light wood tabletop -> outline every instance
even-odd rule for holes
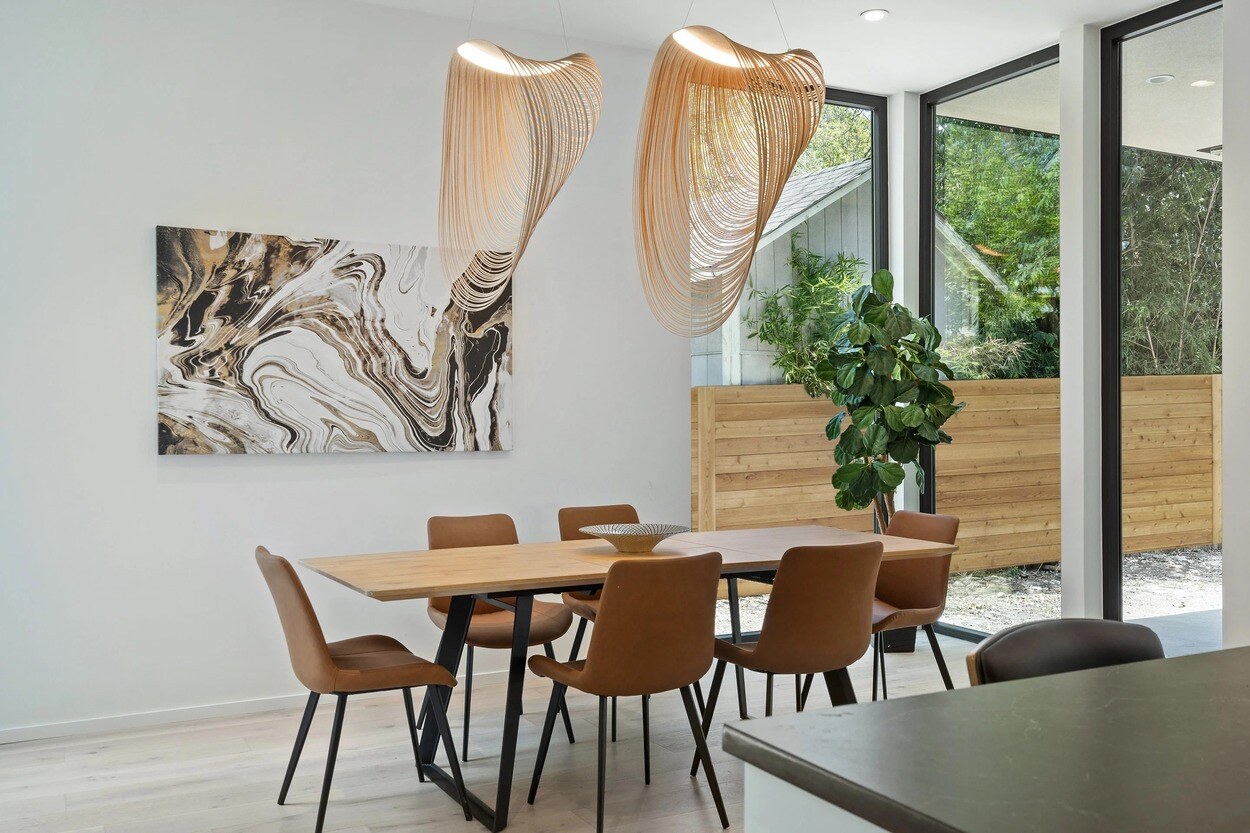
[[[611,564],[619,559],[687,555],[716,551],[724,557],[724,575],[776,569],[784,552],[792,547],[831,545],[877,540],[883,544],[885,559],[954,553],[953,545],[813,525],[688,533],[667,539],[651,555],[621,554],[603,541],[567,541],[389,553],[314,557],[301,560],[305,567],[374,599],[385,601],[490,593],[533,591],[602,583]]]

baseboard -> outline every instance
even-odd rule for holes
[[[120,715],[91,718],[73,721],[0,729],[0,745],[36,740],[146,728],[188,721],[259,713],[302,706],[307,700],[307,692],[296,694]],[[475,683],[495,682],[490,678],[507,673],[501,670],[476,672]]]

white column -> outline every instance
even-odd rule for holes
[[[1250,513],[1239,511],[1250,503],[1250,484],[1245,476],[1250,467],[1250,436],[1239,430],[1243,417],[1250,408],[1250,387],[1242,383],[1250,374],[1250,328],[1245,325],[1250,306],[1250,239],[1245,232],[1250,225],[1250,115],[1244,100],[1250,74],[1250,5],[1239,1],[1224,6],[1223,154],[1223,303],[1224,307],[1223,356],[1223,505],[1234,509],[1223,516],[1223,634],[1225,647],[1250,645]]]
[[[1062,614],[1066,617],[1100,617],[1102,613],[1101,455],[1100,280],[1100,164],[1100,32],[1097,26],[1079,26],[1062,31],[1060,38],[1060,291],[1061,307],[1060,324],[1061,516]]]
[[[920,227],[919,206],[920,174],[919,148],[920,134],[920,96],[916,93],[900,93],[889,96],[887,111],[888,132],[889,256],[889,265],[895,277],[895,300],[914,311],[919,307],[919,231]],[[919,491],[912,477],[904,481],[899,508],[919,508]]]

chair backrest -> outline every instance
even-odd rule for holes
[[[1149,628],[1142,625],[1102,619],[1057,619],[1027,623],[1007,628],[983,640],[967,657],[970,681],[974,685],[1007,681],[1163,658],[1164,652],[1158,636]]]
[[[613,562],[607,574],[580,687],[588,693],[604,696],[631,696],[664,692],[692,684],[705,674],[713,659],[716,599],[722,560],[719,552],[692,556],[627,558]]]
[[[337,669],[330,655],[322,629],[302,584],[290,563],[284,558],[273,555],[264,547],[258,547],[255,555],[257,563],[268,586],[278,611],[293,669],[300,682],[313,692],[328,693],[333,691]]]
[[[595,537],[579,531],[583,527],[596,525],[617,524],[639,524],[639,517],[635,508],[628,504],[570,507],[560,509],[558,515],[561,541],[591,539]]]
[[[752,656],[753,668],[780,673],[819,673],[845,668],[863,656],[868,647],[871,634],[874,592],[883,549],[881,542],[872,542],[828,546],[796,547],[784,552],[775,577],[757,645]]]
[[[472,516],[434,516],[427,520],[427,540],[430,549],[445,549],[517,544],[519,540],[513,519],[504,513]],[[429,606],[445,613],[450,609],[451,597],[434,597],[429,600]],[[500,609],[484,601],[475,601],[474,613],[496,612]]]
[[[876,594],[879,599],[899,609],[935,609],[935,620],[945,606],[949,582],[951,554],[937,556],[933,555],[886,560],[882,563],[877,585]],[[900,510],[893,514],[886,531],[888,535],[949,544],[955,543],[960,523],[959,519],[951,516]]]

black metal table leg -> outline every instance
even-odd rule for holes
[[[734,644],[740,644],[742,640],[742,634],[739,609],[738,579],[731,577],[727,579],[729,609],[731,622],[732,640]],[[744,720],[748,719],[744,670],[742,666],[735,664],[734,668],[736,677],[740,718]]]
[[[515,606],[513,638],[510,658],[508,683],[500,758],[499,777],[492,830],[499,831],[507,826],[512,787],[513,775],[525,677],[533,601],[533,596],[523,595],[516,598]]]

